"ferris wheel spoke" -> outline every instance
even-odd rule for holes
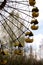
[[[23,18],[19,17],[19,18],[28,23],[30,23],[30,22]],[[14,15],[14,16],[18,17],[15,15]]]
[[[19,8],[15,8],[20,10],[26,12],[28,12],[28,13],[33,11],[26,10]]]
[[[22,19],[19,15],[19,18],[26,22],[30,23],[30,22],[23,18]],[[16,16],[15,14],[14,16]]]
[[[23,18],[22,19],[19,15],[19,18],[29,23],[30,23],[30,22]],[[15,15],[14,15],[14,16],[18,17]]]
[[[11,27],[7,23],[6,20],[3,18],[3,16],[2,17],[5,22],[10,29],[11,31],[15,37],[16,38],[15,41],[14,41],[14,39],[13,40],[14,42],[17,40],[19,41],[20,44],[21,43],[15,34],[12,30]],[[6,28],[6,27],[5,27]],[[6,30],[7,30],[7,29]]]
[[[9,35],[12,40],[14,39],[12,37],[6,28],[1,21],[0,22],[6,31]]]
[[[8,25],[7,21],[3,18],[3,15],[2,17],[6,24],[14,35],[16,38],[16,36],[9,25]]]
[[[30,29],[28,28],[16,18],[16,15],[15,17],[11,15],[8,11],[4,9],[7,13],[8,13],[16,20],[20,23],[28,30]]]
[[[25,31],[23,32],[22,30],[22,34],[18,37],[16,39],[11,39],[14,41],[18,40],[22,35],[24,33],[25,35]],[[3,27],[7,30],[5,31],[8,31],[5,26]],[[5,17],[2,13],[1,15]],[[11,22],[10,20],[6,18],[8,20]],[[9,36],[12,38],[11,35]],[[7,33],[11,34],[8,32],[7,32]],[[17,28],[18,28],[18,27],[17,26]],[[21,29],[20,28],[20,30],[21,30]],[[20,41],[19,40],[19,42],[20,42]]]
[[[15,1],[13,0],[14,1],[9,0],[11,1],[8,0],[7,2],[29,2],[27,1]]]
[[[24,1],[24,2],[23,1],[9,1],[7,3],[11,2],[11,3],[17,3],[17,4],[21,4],[26,6],[31,6],[27,4],[24,4],[24,2],[28,2],[28,1]],[[23,2],[23,3],[22,2]]]
[[[26,31],[27,30],[23,31],[20,29],[22,32],[22,34],[12,41],[15,41],[20,38],[23,34],[25,34]],[[2,13],[1,15],[4,16],[8,21],[12,22],[10,20],[6,18]],[[18,28],[17,25],[16,27]],[[30,30],[29,29],[29,31],[30,31]]]
[[[9,8],[13,8],[13,9],[18,11],[19,12],[24,14],[32,18],[33,18],[33,17],[29,15],[24,12],[23,12],[17,8],[15,8],[11,6],[7,5]]]
[[[24,31],[23,31],[16,25],[6,17],[2,14],[0,15],[2,15],[10,22],[16,27],[24,33]]]

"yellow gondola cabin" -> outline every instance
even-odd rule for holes
[[[38,20],[36,19],[32,20],[31,19],[31,24],[35,24],[34,25],[38,24]]]
[[[27,32],[26,31],[25,36],[30,35],[28,36],[33,36],[33,34],[30,30],[29,32]]]
[[[30,6],[34,6],[36,3],[36,1],[34,0],[29,0],[29,2]]]
[[[23,50],[16,49],[14,52],[14,54],[21,55],[23,54]]]
[[[7,63],[7,60],[2,60],[1,63],[3,65]]]
[[[32,10],[32,12],[39,12],[39,11],[38,7],[34,7]]]
[[[32,25],[31,28],[33,30],[37,30],[38,28],[38,26]]]
[[[39,12],[32,12],[32,17],[38,17],[39,16]]]
[[[25,38],[25,42],[28,43],[32,43],[33,41],[33,39],[27,38]]]

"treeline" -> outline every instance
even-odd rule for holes
[[[8,58],[6,63],[4,64],[5,63],[0,63],[0,65],[43,65],[43,60],[37,60],[33,58],[27,58],[24,56],[13,56],[9,58]]]

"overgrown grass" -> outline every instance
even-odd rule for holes
[[[36,59],[32,58],[28,58],[28,59],[24,56],[15,56],[17,55],[13,56],[10,58],[10,57],[6,59],[7,61],[7,63],[5,64],[1,64],[1,63],[0,61],[0,65],[43,65],[43,60],[39,60],[37,61]],[[1,59],[0,58],[0,60],[1,60]]]

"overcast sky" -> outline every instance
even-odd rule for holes
[[[34,31],[34,39],[33,46],[36,46],[38,50],[39,46],[40,44],[41,46],[41,42],[43,38],[43,0],[36,0],[36,5],[39,9],[39,15],[38,19],[39,23],[39,29],[36,31]]]

